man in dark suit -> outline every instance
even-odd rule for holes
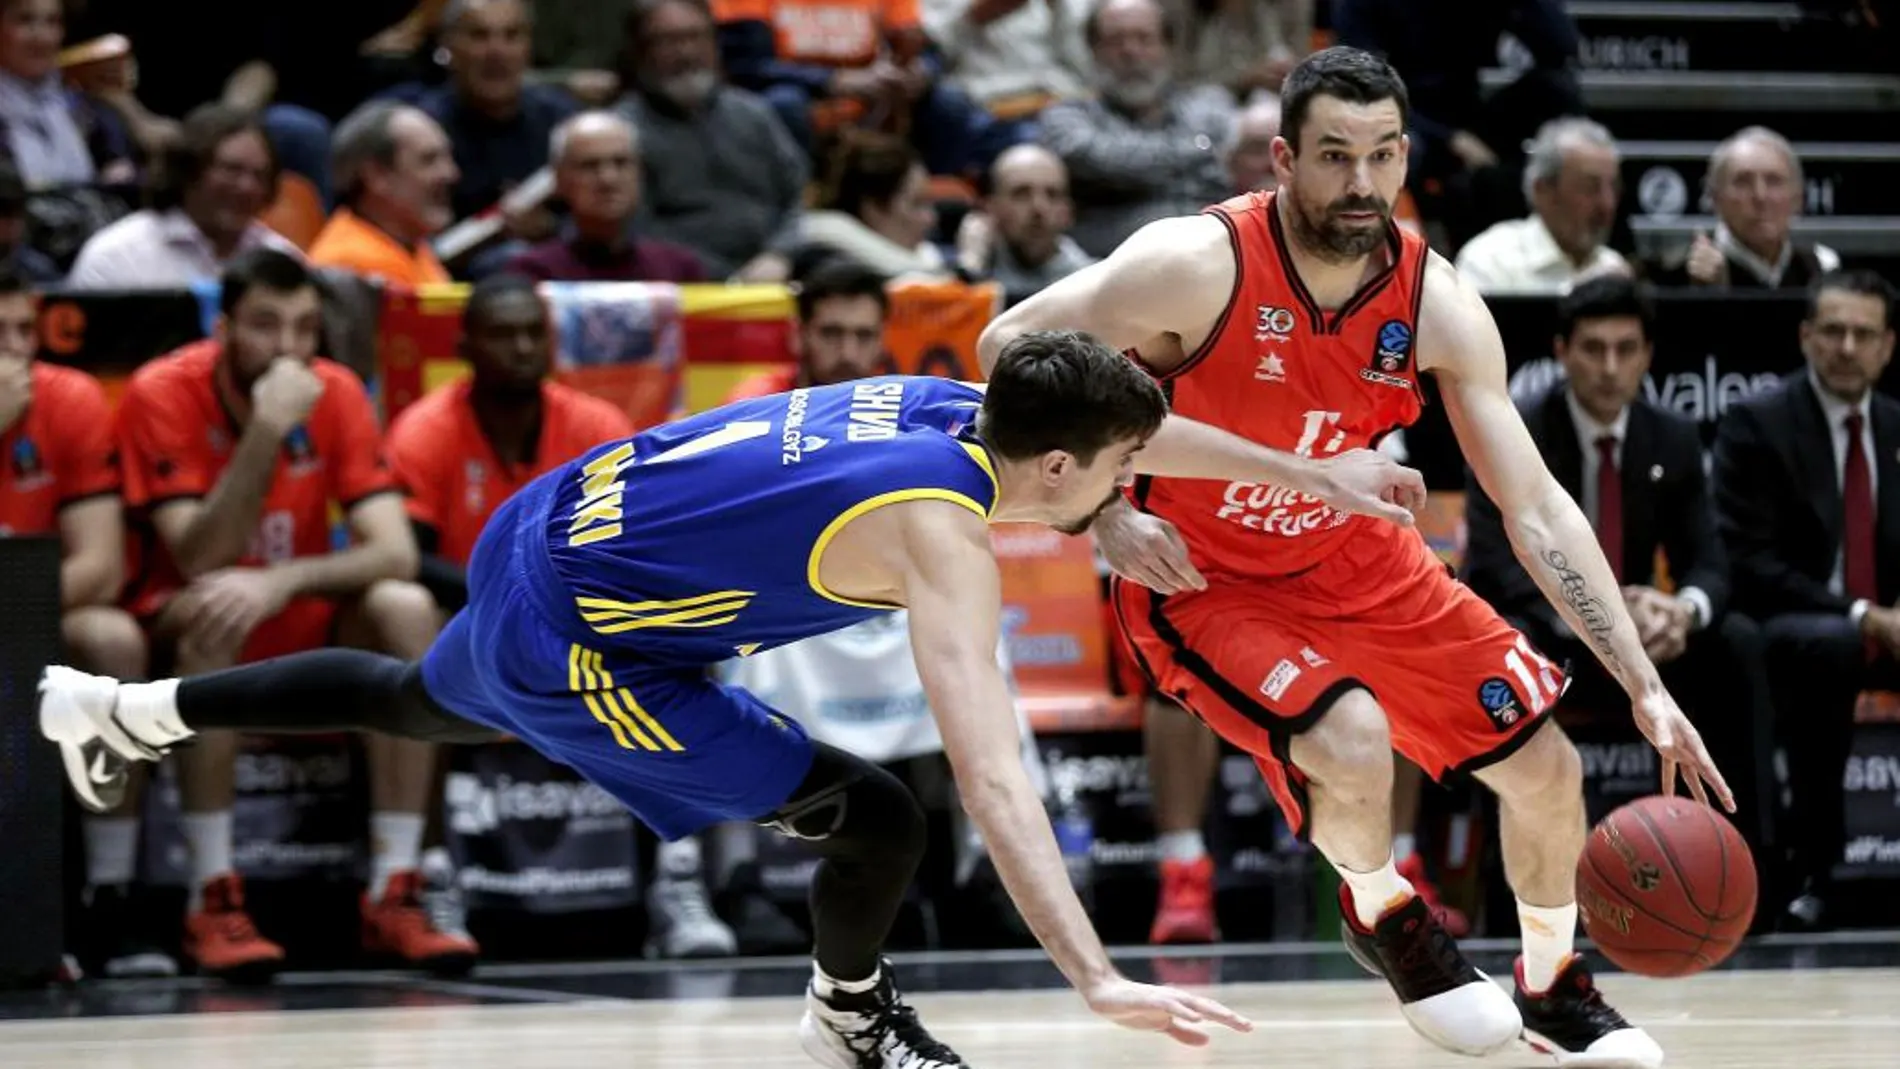
[[[1752,620],[1726,611],[1729,595],[1728,567],[1706,488],[1702,449],[1696,424],[1641,397],[1652,354],[1653,307],[1636,283],[1623,276],[1604,276],[1579,284],[1558,304],[1558,331],[1552,343],[1567,378],[1521,405],[1525,423],[1554,475],[1591,518],[1648,650],[1736,792],[1736,823],[1761,863],[1774,836],[1765,806],[1772,800],[1772,710],[1761,664],[1759,630]],[[1627,709],[1627,696],[1553,610],[1514,555],[1496,505],[1468,477],[1466,581],[1553,658],[1568,658],[1575,676],[1564,702],[1592,710]]]
[[[1876,274],[1860,271],[1825,274],[1814,286],[1799,341],[1808,366],[1787,378],[1781,389],[1728,409],[1719,428],[1713,475],[1720,533],[1734,564],[1735,604],[1760,620],[1789,766],[1795,835],[1790,836],[1803,889],[1787,908],[1792,927],[1815,928],[1825,924],[1828,875],[1843,851],[1843,772],[1852,743],[1854,706],[1863,688],[1900,689],[1900,532],[1900,402],[1872,391],[1894,350],[1893,289]]]

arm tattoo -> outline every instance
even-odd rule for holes
[[[1544,552],[1543,558],[1557,576],[1564,601],[1583,624],[1592,644],[1612,669],[1618,662],[1611,635],[1614,628],[1614,620],[1609,607],[1589,589],[1585,577],[1569,565],[1567,558],[1560,550],[1551,549]]]

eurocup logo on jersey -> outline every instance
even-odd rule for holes
[[[1403,375],[1410,363],[1413,338],[1412,328],[1403,321],[1395,319],[1383,323],[1378,330],[1374,352],[1369,366],[1360,372],[1362,379],[1375,383],[1409,389],[1411,384]]]

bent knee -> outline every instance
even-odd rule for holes
[[[1294,738],[1291,751],[1295,764],[1310,777],[1336,788],[1348,784],[1359,784],[1375,790],[1381,784],[1390,784],[1393,772],[1392,745],[1386,714],[1375,698],[1367,691],[1354,688],[1337,699],[1309,730]]]
[[[148,646],[144,633],[134,618],[124,611],[109,607],[91,606],[71,610],[62,617],[62,636],[67,649],[78,665],[86,670],[123,680],[143,679],[148,667]]]
[[[407,580],[386,579],[373,582],[361,598],[364,614],[378,624],[391,623],[399,625],[413,624],[419,621],[435,621],[439,609],[432,594],[420,584]]]
[[[1477,774],[1500,796],[1523,805],[1569,806],[1582,795],[1582,763],[1577,749],[1557,723],[1547,722],[1535,727],[1536,735],[1518,751],[1496,765]]]

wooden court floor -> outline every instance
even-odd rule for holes
[[[721,1069],[792,1069],[810,1065],[798,1051],[794,1031],[800,1003],[789,998],[602,1000],[581,996],[572,1001],[483,1005],[399,1005],[372,1009],[206,1013],[17,1021],[0,1024],[0,1065],[36,1069]],[[1388,991],[1368,981],[1233,984],[1212,989],[1259,1024],[1251,1036],[1219,1035],[1208,1049],[1192,1050],[1097,1023],[1070,994],[1049,990],[924,994],[912,998],[927,1023],[978,1069],[1105,1069],[1109,1067],[1246,1067],[1252,1069],[1445,1069],[1462,1066],[1541,1067],[1553,1062],[1527,1048],[1477,1061],[1441,1053],[1413,1034],[1394,1011]],[[1893,1069],[1900,1064],[1900,969],[1733,971],[1668,983],[1610,974],[1601,985],[1616,1005],[1650,1029],[1670,1055],[1669,1066],[1687,1069]]]

